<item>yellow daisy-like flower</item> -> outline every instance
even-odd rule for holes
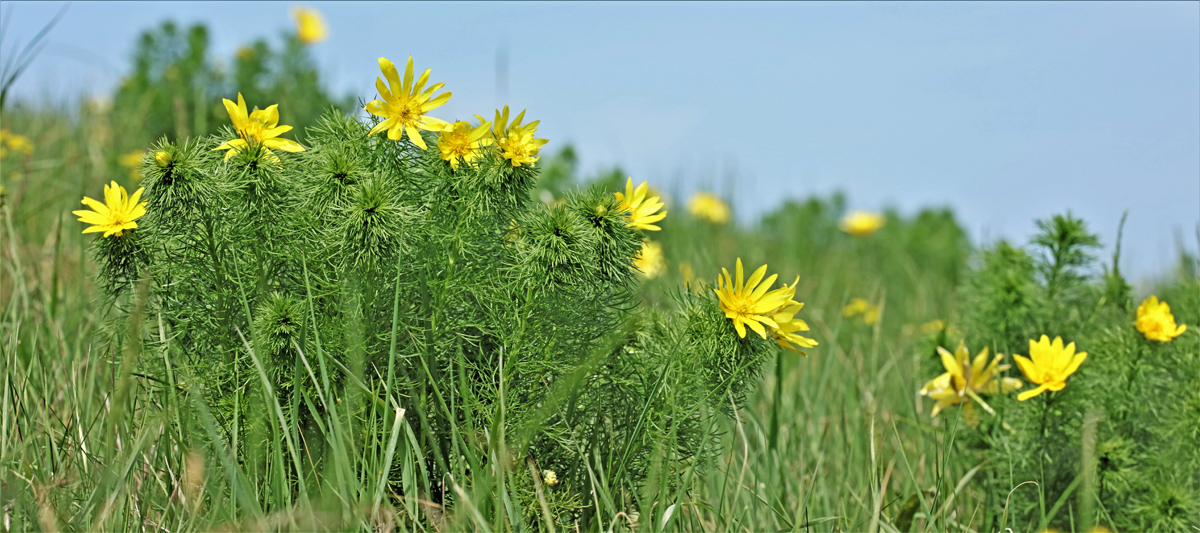
[[[439,133],[438,147],[441,159],[448,161],[453,169],[457,170],[460,163],[470,163],[482,156],[481,148],[492,144],[492,139],[486,137],[490,124],[485,122],[473,129],[467,121],[459,121],[452,124],[450,128]]]
[[[668,212],[664,210],[660,213],[655,213],[664,206],[658,195],[647,198],[648,183],[644,182],[635,189],[632,183],[632,178],[628,178],[625,194],[618,192],[614,193],[620,202],[619,209],[628,211],[628,221],[627,226],[637,229],[658,231],[662,228],[652,224],[663,219]]]
[[[527,124],[522,124],[526,110],[523,110],[509,121],[510,110],[507,105],[501,110],[495,110],[495,116],[492,122],[493,126],[492,131],[494,138],[497,140],[503,139],[509,132],[519,129],[535,132],[541,120],[533,121]],[[486,121],[483,117],[479,115],[474,116],[481,122]]]
[[[983,348],[972,361],[964,342],[960,342],[953,354],[941,347],[937,349],[946,372],[931,380],[920,390],[920,394],[937,401],[933,409],[932,416],[936,416],[944,408],[961,404],[970,404],[972,395],[1006,393],[1019,389],[1023,385],[1019,379],[1009,378],[995,379],[998,373],[1008,369],[1011,365],[999,365],[1004,355],[998,353],[989,365],[988,358],[988,348]]]
[[[1052,343],[1046,335],[1042,335],[1039,341],[1030,340],[1030,358],[1017,355],[1013,356],[1019,367],[1028,380],[1039,385],[1036,389],[1023,392],[1017,397],[1020,402],[1036,396],[1047,390],[1058,391],[1064,388],[1067,378],[1076,371],[1087,356],[1086,352],[1075,353],[1075,343],[1071,343],[1064,348],[1061,337],[1055,337]]]
[[[521,124],[524,118],[525,110],[514,117],[509,124],[509,109],[506,105],[502,110],[496,110],[492,132],[497,146],[502,156],[510,161],[513,167],[519,167],[523,164],[531,165],[540,159],[540,150],[549,140],[539,139],[534,137],[540,121],[534,121],[527,124]],[[477,119],[483,122],[483,117],[476,115]]]
[[[33,150],[33,146],[29,139],[23,135],[15,134],[7,129],[0,129],[0,157],[4,157],[9,151],[21,155],[27,155],[31,154]]]
[[[731,216],[731,210],[727,204],[714,194],[707,192],[698,192],[689,199],[688,206],[689,213],[698,218],[706,220],[715,224],[724,224],[728,222]]]
[[[634,266],[640,271],[640,275],[646,279],[654,279],[666,271],[666,263],[661,243],[653,241],[645,241],[637,256],[634,259]]]
[[[376,87],[383,100],[374,100],[367,103],[364,109],[374,115],[385,119],[375,126],[368,134],[373,135],[386,129],[389,140],[400,141],[406,131],[412,143],[424,150],[428,148],[420,134],[420,130],[435,131],[442,131],[451,125],[447,121],[425,115],[430,111],[445,104],[450,98],[452,93],[447,92],[434,96],[445,84],[440,82],[425,89],[431,69],[427,69],[414,83],[414,70],[412,56],[408,57],[404,78],[402,83],[395,66],[390,60],[380,57],[378,62],[382,72],[387,80],[387,84],[377,76]]]
[[[278,126],[279,116],[276,103],[263,110],[256,108],[249,113],[244,99],[239,92],[237,105],[225,98],[222,101],[240,138],[227,141],[213,150],[227,150],[226,160],[232,157],[236,152],[261,146],[266,153],[266,159],[278,161],[271,152],[271,148],[289,152],[302,152],[306,149],[295,141],[277,137],[293,128],[289,125]]]
[[[838,226],[845,232],[858,237],[863,237],[871,235],[879,229],[885,224],[885,218],[880,214],[863,211],[855,211],[843,217]]]
[[[793,351],[807,358],[807,353],[798,348],[811,348],[818,345],[817,341],[800,335],[796,332],[809,331],[809,327],[805,321],[795,317],[805,304],[794,300],[796,288],[799,280],[798,275],[792,285],[784,284],[780,289],[783,302],[771,315],[776,327],[771,328],[773,338],[781,348]]]
[[[320,13],[314,9],[301,7],[293,8],[292,14],[297,26],[297,36],[301,42],[307,45],[318,43],[326,39],[328,35],[328,30]]]
[[[849,318],[862,314],[861,318],[864,324],[871,325],[877,321],[880,311],[879,307],[870,303],[866,300],[862,298],[852,298],[848,304],[844,307],[843,312],[844,317]]]
[[[540,159],[539,155],[541,147],[549,140],[534,138],[534,130],[510,129],[504,138],[498,141],[498,145],[504,158],[509,160],[513,167],[519,167],[523,164],[531,165]]]
[[[1174,317],[1166,301],[1160,302],[1156,296],[1152,295],[1142,303],[1137,310],[1136,328],[1149,340],[1168,342],[1182,334],[1186,329],[1186,325],[1176,325]]]
[[[118,157],[118,163],[124,167],[130,168],[130,179],[141,181],[142,177],[138,169],[139,169],[144,152],[139,150],[136,150],[123,154]]]
[[[144,188],[139,188],[131,197],[124,188],[114,181],[104,187],[105,204],[88,197],[83,198],[82,203],[92,210],[77,210],[72,213],[78,216],[80,221],[91,225],[81,233],[104,232],[103,237],[108,237],[112,235],[121,236],[124,230],[137,228],[136,219],[144,215],[146,202],[138,202]]]
[[[718,288],[713,290],[717,293],[720,303],[720,307],[727,317],[731,319],[739,337],[745,338],[747,326],[765,339],[767,334],[764,325],[777,330],[780,326],[772,317],[777,311],[791,300],[786,287],[768,292],[778,275],[772,275],[765,280],[763,278],[767,269],[767,265],[760,266],[744,284],[742,261],[738,258],[736,264],[736,279],[730,276],[727,270],[722,267],[722,275],[718,280]]]

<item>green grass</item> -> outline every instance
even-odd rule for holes
[[[235,410],[255,410],[252,427],[226,440],[212,409],[214,398],[188,393],[189,375],[175,373],[179,351],[136,289],[114,307],[103,305],[86,236],[69,212],[111,180],[134,186],[113,155],[135,133],[113,131],[106,113],[19,108],[4,111],[4,127],[32,138],[33,157],[4,159],[3,238],[0,242],[0,343],[4,366],[0,411],[0,493],[6,530],[125,530],[155,531],[242,530],[523,530],[763,531],[1031,531],[1051,523],[1085,531],[1073,485],[1066,493],[1050,493],[973,447],[981,446],[957,408],[932,421],[929,400],[916,395],[921,384],[943,371],[932,350],[939,344],[950,347],[946,332],[923,333],[921,325],[938,318],[958,326],[971,248],[949,212],[931,211],[907,218],[891,213],[886,228],[868,239],[853,239],[833,226],[844,207],[840,197],[787,204],[749,227],[716,226],[688,217],[682,201],[673,201],[662,232],[649,237],[664,242],[668,273],[644,284],[642,307],[671,309],[683,278],[678,266],[685,260],[707,284],[739,256],[752,268],[766,261],[784,282],[800,275],[797,299],[806,303],[801,315],[820,344],[804,358],[787,351],[767,362],[739,409],[733,396],[721,402],[729,412],[701,415],[707,440],[681,451],[672,417],[639,419],[643,432],[658,432],[644,484],[631,484],[623,472],[632,440],[585,459],[586,484],[575,491],[542,485],[533,463],[509,457],[506,449],[537,433],[503,435],[454,434],[450,446],[458,464],[454,479],[431,479],[426,458],[442,453],[420,437],[425,411],[406,404],[391,371],[398,355],[393,341],[386,376],[363,380],[362,353],[343,363],[322,353],[321,339],[297,364],[295,375],[316,390],[316,403],[281,405],[259,357],[263,340],[251,330],[234,339],[250,357],[241,372],[254,384],[231,397]],[[880,319],[870,326],[841,312],[852,297],[863,297],[882,308]],[[651,399],[677,418],[692,417],[694,405],[664,386]],[[449,410],[472,393],[430,381],[429,399]],[[561,381],[554,402],[590,375],[585,363]],[[1193,273],[1169,289],[1195,301]],[[550,509],[588,508],[580,524]],[[289,424],[297,412],[312,413],[313,426]],[[1176,309],[1181,322],[1196,324],[1196,309]],[[662,382],[693,378],[667,366]],[[1032,522],[1025,518],[1016,508],[1038,507]],[[312,456],[314,438],[326,444],[322,456]],[[478,455],[483,440],[492,444],[490,455]],[[250,302],[239,304],[251,322]],[[395,304],[391,327],[402,319]],[[1083,439],[1067,442],[1084,451]],[[311,315],[312,297],[301,305]]]

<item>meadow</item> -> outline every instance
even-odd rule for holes
[[[843,195],[791,200],[745,224],[717,194],[670,195],[661,183],[613,170],[580,176],[574,152],[537,137],[536,110],[483,110],[469,123],[438,120],[437,67],[413,58],[381,59],[378,95],[329,96],[305,47],[321,38],[319,20],[301,15],[296,34],[250,44],[216,68],[203,26],[149,28],[122,87],[70,109],[27,102],[3,103],[0,182],[0,348],[4,365],[0,414],[0,504],[4,531],[400,530],[405,531],[1200,531],[1200,262],[1185,252],[1148,294],[1137,293],[1120,272],[1120,246],[1107,258],[1086,222],[1066,213],[1042,221],[1031,242],[972,243],[950,209],[852,214]]]

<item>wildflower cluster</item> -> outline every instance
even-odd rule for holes
[[[168,356],[140,359],[138,371],[174,394],[185,394],[193,416],[212,418],[215,443],[230,442],[239,458],[274,430],[304,434],[305,452],[318,459],[344,453],[342,437],[331,433],[347,415],[366,422],[352,444],[398,472],[423,472],[420,478],[387,476],[401,502],[423,498],[449,509],[466,493],[448,494],[430,480],[453,479],[477,501],[495,488],[480,481],[481,459],[500,469],[524,462],[530,467],[512,469],[522,510],[549,508],[560,527],[596,511],[586,494],[590,471],[619,469],[633,491],[649,471],[656,443],[672,439],[688,448],[655,467],[678,473],[719,441],[705,417],[728,410],[730,397],[740,401],[768,354],[813,347],[793,283],[773,290],[764,265],[744,284],[739,258],[736,287],[726,271],[716,291],[681,291],[678,311],[636,307],[638,277],[653,279],[667,268],[660,244],[645,238],[667,215],[660,197],[628,178],[624,192],[590,187],[548,204],[530,200],[544,139],[535,138],[538,123],[502,108],[492,121],[447,121],[429,115],[451,98],[426,70],[417,76],[411,56],[402,75],[389,60],[380,58],[379,97],[364,106],[373,117],[365,121],[330,110],[298,143],[281,120],[282,105],[249,108],[245,97],[222,100],[230,121],[220,134],[181,142],[162,141],[137,157],[144,187],[130,195],[115,182],[105,189],[105,203],[84,199],[93,210],[75,212],[90,227],[109,298],[133,298],[127,288],[142,278],[149,282],[148,310],[162,321],[144,340]],[[277,467],[297,496],[321,468],[298,461]],[[402,456],[384,448],[401,429],[413,436]],[[375,416],[382,405],[409,411],[407,419]],[[613,443],[626,452],[613,458]],[[526,523],[541,523],[535,510]]]
[[[960,337],[1009,353],[1029,351],[1011,356],[1025,381],[1007,374],[999,353],[989,365],[984,347],[971,363],[963,341],[954,353],[938,347],[943,372],[918,391],[936,401],[933,414],[961,405],[963,419],[974,429],[962,438],[972,462],[982,460],[995,471],[985,476],[985,493],[998,495],[984,515],[984,524],[1003,519],[1020,529],[1039,530],[1075,522],[1118,530],[1159,531],[1180,530],[1200,513],[1200,479],[1179,472],[1200,470],[1200,448],[1192,442],[1200,432],[1200,376],[1180,368],[1197,368],[1198,339],[1177,322],[1166,303],[1151,295],[1134,311],[1127,292],[1111,290],[1115,286],[1126,286],[1114,264],[1104,279],[1094,283],[1085,272],[1094,261],[1089,251],[1099,243],[1078,218],[1059,216],[1038,223],[1043,231],[1033,239],[1033,252],[1002,242],[985,251],[961,292],[966,310],[961,331],[950,332],[943,322],[926,334]],[[1199,303],[1196,279],[1187,280],[1172,294],[1194,306]],[[1036,480],[1043,495],[1022,494],[1013,480]],[[1039,501],[1060,501],[1065,513],[1046,513]],[[1080,487],[1084,474],[1092,481]],[[1078,350],[1075,340],[1090,349]]]

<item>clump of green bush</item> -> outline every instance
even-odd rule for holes
[[[962,337],[973,349],[988,347],[995,353],[1029,356],[1039,336],[1060,337],[1087,354],[1059,389],[1036,393],[1035,370],[1012,368],[1006,376],[1025,380],[1026,393],[962,399],[965,411],[952,411],[942,422],[955,429],[958,453],[983,469],[977,475],[986,491],[982,530],[1039,530],[1050,528],[1079,531],[1097,525],[1117,531],[1183,531],[1200,518],[1200,398],[1200,335],[1182,324],[1195,325],[1200,317],[1200,283],[1195,276],[1184,276],[1164,288],[1138,306],[1118,268],[1119,246],[1111,265],[1101,265],[1093,254],[1099,242],[1082,221],[1069,215],[1038,222],[1041,231],[1027,249],[1001,241],[981,252],[961,289]]]
[[[641,228],[661,217],[644,186],[623,196],[596,186],[570,192],[552,206],[530,199],[538,178],[536,125],[497,111],[497,122],[470,126],[396,114],[408,96],[434,102],[422,91],[428,72],[413,84],[411,59],[402,91],[393,65],[379,61],[393,89],[366,108],[383,119],[362,120],[331,109],[305,135],[307,147],[283,138],[276,105],[249,113],[242,98],[225,104],[235,126],[214,136],[159,142],[141,162],[145,188],[115,205],[131,214],[142,195],[145,215],[124,231],[99,237],[93,249],[110,302],[123,309],[144,307],[149,326],[135,328],[153,354],[140,357],[137,367],[201,429],[213,457],[233,457],[223,490],[232,500],[253,492],[272,509],[334,490],[343,501],[390,499],[413,518],[438,523],[444,511],[475,522],[505,515],[534,528],[574,527],[667,498],[715,448],[714,418],[739,407],[761,365],[779,347],[773,334],[739,334],[716,295],[704,286],[675,292],[677,311],[641,308],[635,259],[645,241]],[[781,302],[795,293],[794,285],[773,292]],[[803,325],[792,310],[781,321]]]

